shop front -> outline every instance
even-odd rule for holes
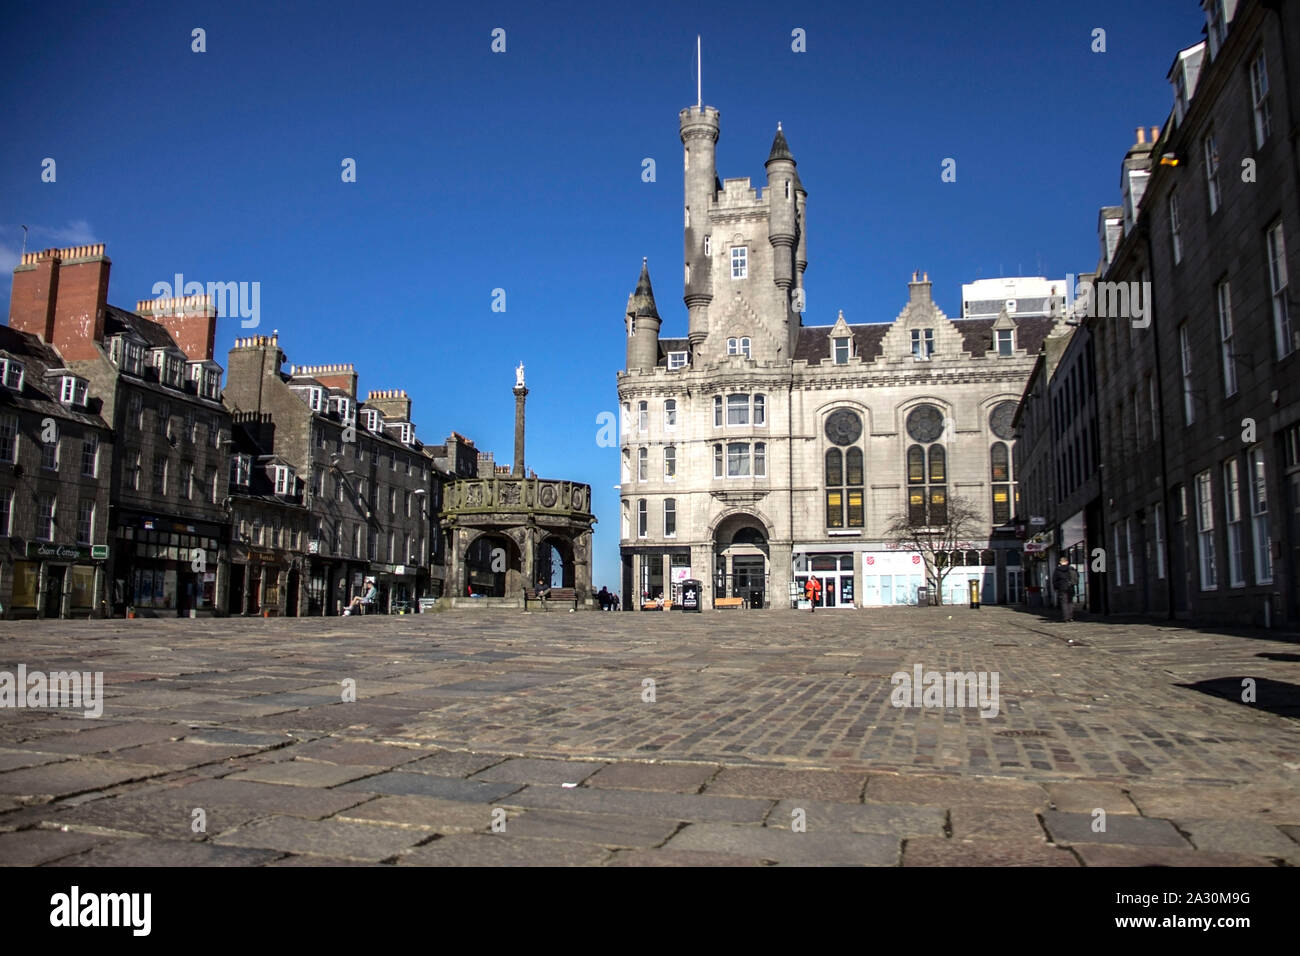
[[[298,616],[299,611],[300,574],[299,562],[292,553],[276,549],[262,549],[235,544],[232,548],[231,581],[229,591],[229,614],[236,615]]]
[[[4,608],[4,616],[10,618],[59,618],[88,617],[103,613],[104,589],[103,563],[108,557],[108,548],[102,545],[88,546],[29,541],[21,543],[11,540],[10,585],[9,601]]]
[[[217,612],[217,582],[220,554],[226,540],[226,529],[219,525],[197,522],[188,522],[148,515],[125,513],[119,517],[115,535],[117,547],[113,569],[113,614],[133,613],[145,617],[186,617],[209,616]]]
[[[375,578],[377,591],[376,606],[380,613],[395,613],[400,610],[413,611],[418,605],[418,599],[421,595],[418,588],[418,567],[410,565],[371,564],[370,576]]]
[[[817,578],[821,586],[817,607],[836,607],[851,608],[855,606],[855,577],[853,553],[814,553],[796,552],[794,556],[794,572],[791,594],[792,606],[798,606],[798,602],[805,598],[807,581],[811,578]]]

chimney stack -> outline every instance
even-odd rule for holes
[[[217,311],[208,295],[194,295],[192,296],[139,300],[136,309],[137,313],[163,326],[171,335],[191,361],[213,360]]]
[[[39,336],[47,344],[52,345],[69,361],[93,358],[99,353],[97,347],[103,335],[111,261],[105,256],[103,243],[24,254],[14,271],[11,292],[10,327]]]

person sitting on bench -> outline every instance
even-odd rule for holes
[[[549,601],[551,589],[544,581],[545,580],[539,577],[536,588],[536,595],[538,599],[545,601]]]

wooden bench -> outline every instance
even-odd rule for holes
[[[547,599],[539,598],[537,588],[523,588],[524,609],[527,609],[529,601],[540,603],[545,607],[554,602],[560,602],[571,603],[574,610],[578,607],[579,598],[576,589],[570,588],[551,588]]]
[[[641,611],[663,611],[670,610],[673,606],[672,601],[650,601],[641,605]]]
[[[745,602],[743,598],[737,597],[714,598],[714,607],[719,610],[730,608],[735,608],[739,609],[745,607]]]

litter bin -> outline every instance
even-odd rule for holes
[[[700,599],[702,581],[691,579],[687,579],[682,582],[682,598],[679,606],[682,611],[691,612],[701,612]]]
[[[979,580],[975,578],[968,579],[970,606],[971,609],[979,609],[980,603]]]
[[[927,586],[919,586],[917,592],[917,606],[928,606],[931,602],[931,589]]]

